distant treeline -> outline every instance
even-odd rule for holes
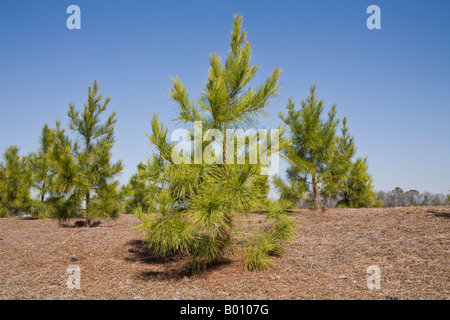
[[[420,192],[416,190],[410,190],[405,192],[402,188],[396,187],[394,190],[385,192],[383,191],[377,191],[375,194],[375,198],[377,201],[381,201],[383,207],[395,207],[402,206],[400,207],[413,206],[433,206],[450,205],[450,195],[446,195],[442,193],[438,194],[433,194],[429,192]]]
[[[397,207],[420,206],[441,206],[450,205],[450,194],[442,194],[444,193],[435,194],[428,192],[421,192],[414,190],[404,191],[401,187],[396,187],[393,191],[375,191],[375,203],[374,207]],[[341,196],[335,197],[324,197],[322,194],[320,198],[320,203],[327,208],[334,208],[343,207],[341,204],[343,200]],[[311,208],[311,199],[307,199],[299,202],[298,208],[303,209]]]

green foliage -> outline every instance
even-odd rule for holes
[[[137,192],[132,199],[132,203],[139,203],[135,212],[142,222],[141,228],[146,229],[146,240],[151,251],[162,256],[185,253],[191,257],[193,273],[201,272],[210,263],[220,259],[233,242],[230,240],[233,229],[233,218],[256,208],[263,208],[267,203],[267,195],[269,188],[267,176],[261,176],[261,164],[231,164],[226,154],[226,137],[223,146],[223,163],[209,164],[204,161],[196,164],[175,164],[172,160],[173,144],[168,141],[168,131],[155,115],[151,122],[152,133],[148,136],[156,151],[145,166],[145,172],[137,175],[146,180],[141,189],[147,192],[152,189],[154,203],[150,206],[160,215],[144,215],[143,197]],[[268,101],[278,94],[279,87],[277,81],[281,71],[276,68],[265,82],[257,88],[250,88],[249,84],[259,69],[259,65],[250,65],[250,59],[252,48],[246,37],[246,32],[242,30],[242,17],[235,15],[229,52],[224,64],[217,54],[210,55],[210,68],[204,91],[196,101],[190,100],[185,86],[178,77],[172,79],[173,85],[170,95],[178,107],[177,120],[188,127],[196,121],[201,121],[203,130],[217,129],[225,136],[226,130],[239,128],[245,130],[258,121],[259,116],[265,116]],[[273,226],[278,225],[277,234],[282,235],[289,232],[285,221],[274,219]],[[201,146],[203,152],[208,147],[209,143],[203,142]],[[244,152],[248,160],[249,152],[248,147]],[[237,137],[232,142],[236,148]],[[195,135],[191,131],[191,138]]]
[[[117,181],[112,183],[104,183],[99,186],[95,189],[95,194],[92,199],[91,206],[90,210],[86,210],[86,216],[87,220],[94,220],[104,218],[112,218],[114,219],[119,217],[122,210],[122,206],[123,200],[121,193],[118,189],[119,184]]]
[[[249,251],[243,261],[243,265],[246,270],[253,271],[260,271],[268,269],[272,260],[272,256],[277,256],[283,254],[283,249],[280,244],[279,240],[273,235],[263,235],[256,239],[254,244]]]
[[[291,203],[288,201],[269,201],[268,206],[268,212],[267,216],[269,220],[273,222],[274,226],[273,231],[273,235],[276,239],[283,240],[290,240],[296,232],[295,222],[291,215],[288,213],[288,209],[291,207]]]
[[[31,210],[32,215],[41,218],[50,217],[52,214],[52,210],[49,206],[45,197],[50,195],[56,168],[52,156],[52,150],[54,146],[55,136],[55,131],[47,125],[44,125],[40,139],[40,146],[37,151],[29,155],[29,161],[32,183],[31,188],[38,192],[38,200],[33,200],[33,206]]]
[[[129,184],[125,188],[124,192],[126,195],[126,200],[125,213],[129,214],[140,208],[143,212],[148,213],[154,208],[154,194],[157,193],[157,187],[149,182],[147,178],[146,173],[147,168],[142,162],[138,166],[138,172],[131,177]]]
[[[79,218],[83,218],[83,213],[80,209],[80,205],[82,201],[82,194],[75,192],[64,196],[59,196],[51,197],[47,200],[47,204],[50,209],[50,216],[56,218],[60,223],[72,219]]]
[[[30,155],[30,166],[32,175],[33,187],[35,189],[38,191],[39,198],[41,203],[45,202],[45,197],[48,193],[54,177],[54,167],[51,156],[51,151],[53,147],[54,141],[55,132],[46,125],[42,128],[42,133],[40,139],[40,147],[37,152]]]
[[[343,125],[341,129],[342,135],[335,137],[335,142],[334,153],[326,171],[324,171],[322,180],[323,186],[321,192],[324,197],[336,197],[348,180],[353,165],[352,160],[356,152],[356,148],[354,144],[353,137],[348,133],[347,120],[344,116]]]
[[[146,232],[146,240],[149,250],[155,254],[162,257],[166,257],[181,253],[188,252],[192,248],[194,241],[191,231],[192,226],[191,225],[186,217],[180,213],[172,212],[164,214],[153,215],[151,216],[143,214],[142,208],[138,207],[135,211],[136,216],[143,222],[138,227]]]
[[[279,193],[281,200],[289,202],[291,208],[295,208],[301,200],[305,200],[306,196],[307,187],[305,182],[302,177],[297,176],[297,180],[292,174],[292,171],[288,171],[288,174],[291,173],[289,181],[285,183],[285,181],[276,175],[273,179],[273,183]]]
[[[250,271],[260,271],[269,268],[273,256],[278,256],[284,253],[282,245],[283,242],[291,239],[296,232],[295,222],[291,215],[288,213],[288,209],[293,205],[290,201],[268,201],[267,206],[267,220],[269,224],[261,235],[257,236],[253,244],[247,252],[243,262],[244,268]]]
[[[29,168],[29,162],[28,158],[19,156],[19,148],[12,146],[7,148],[3,156],[3,163],[0,164],[0,216],[10,216],[29,212],[32,206],[32,200],[30,195],[31,175]]]
[[[372,184],[372,179],[368,173],[367,158],[358,158],[352,166],[350,173],[342,188],[343,199],[340,203],[341,206],[356,208],[366,207],[381,206],[381,203],[375,203],[375,195]]]

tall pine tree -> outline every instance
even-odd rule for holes
[[[87,225],[100,218],[113,218],[119,215],[122,201],[118,183],[115,179],[121,171],[123,166],[121,160],[113,164],[111,150],[114,145],[114,125],[117,121],[115,112],[111,113],[103,123],[101,118],[110,100],[109,96],[102,103],[102,95],[98,95],[98,85],[96,80],[93,85],[88,91],[88,100],[82,111],[76,110],[72,103],[68,112],[70,128],[76,135],[76,140],[72,141],[68,136],[58,120],[54,131],[53,146],[50,156],[53,162],[55,172],[50,190],[49,203],[54,207],[54,215],[61,221],[74,218],[85,217]]]
[[[93,86],[88,89],[88,100],[82,111],[76,110],[72,103],[68,114],[70,121],[70,129],[78,135],[77,145],[74,149],[74,153],[78,166],[78,175],[82,181],[79,185],[83,191],[86,211],[85,215],[88,225],[93,219],[103,217],[116,217],[119,213],[119,206],[115,203],[119,198],[118,182],[113,180],[122,171],[123,167],[122,162],[111,163],[111,150],[114,144],[114,125],[117,121],[115,112],[111,113],[106,120],[102,123],[101,118],[110,100],[108,96],[102,103],[102,94],[98,95],[98,85],[95,80]]]
[[[294,186],[299,193],[306,189],[301,185],[306,184],[312,195],[312,208],[316,210],[319,208],[319,203],[320,187],[329,169],[331,161],[335,150],[336,128],[339,121],[335,119],[336,109],[334,105],[328,113],[326,120],[322,119],[324,107],[324,101],[316,98],[316,87],[312,86],[310,90],[310,94],[307,99],[301,101],[301,108],[297,110],[293,101],[290,99],[287,106],[288,111],[287,116],[280,112],[280,117],[288,127],[290,132],[290,136],[289,143],[284,150],[285,157],[289,162],[288,177],[290,186],[285,184],[281,179],[275,180],[283,196],[290,190],[291,194]]]

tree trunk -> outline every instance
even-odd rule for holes
[[[313,210],[318,210],[319,206],[318,189],[316,176],[314,174],[312,177],[313,193],[314,203]]]
[[[91,222],[90,215],[89,217],[90,203],[90,194],[88,191],[86,194],[86,222],[87,226],[90,226]]]
[[[89,216],[90,206],[90,194],[89,190],[86,194],[86,220],[87,226],[90,226],[91,222],[90,215]],[[86,148],[85,155],[86,159],[85,159],[87,166],[88,167],[89,167],[90,153],[89,155],[90,143],[91,139],[89,136],[86,140]],[[89,180],[88,178],[87,181],[90,188]]]
[[[45,199],[45,191],[44,191],[46,186],[45,185],[44,183],[42,190],[43,189],[41,196],[41,203],[44,203]]]
[[[227,161],[226,142],[227,133],[228,125],[228,120],[229,114],[231,110],[231,106],[232,102],[230,97],[227,107],[227,112],[224,127],[223,138],[224,136],[223,143],[223,164],[226,165]]]
[[[350,204],[350,201],[348,193],[344,192],[344,199],[345,203],[349,208]]]
[[[226,150],[226,132],[228,127],[228,123],[226,122],[224,126],[224,136],[222,144],[223,143],[223,163],[225,166],[227,162],[226,159],[227,155]]]

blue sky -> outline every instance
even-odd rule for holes
[[[403,1],[357,0],[335,1],[216,0],[202,1],[80,1],[41,1],[1,0],[0,8],[0,151],[11,145],[20,146],[22,155],[35,150],[42,126],[47,123],[53,126],[57,118],[66,124],[69,102],[81,109],[86,101],[88,86],[98,79],[101,94],[112,98],[108,108],[118,112],[114,158],[124,160],[125,169],[120,179],[125,184],[141,162],[153,152],[146,136],[150,131],[149,119],[156,111],[171,130],[176,128],[174,103],[169,99],[170,76],[180,75],[193,98],[200,93],[207,77],[209,53],[216,52],[223,57],[227,53],[233,13],[244,14],[244,24],[254,48],[253,62],[263,64],[253,84],[258,84],[266,78],[274,67],[283,68],[281,96],[271,103],[268,110],[272,118],[261,121],[261,127],[274,128],[280,123],[278,112],[283,110],[290,96],[297,102],[306,97],[310,86],[315,84],[320,98],[324,99],[326,106],[337,103],[338,117],[347,116],[350,130],[355,137],[359,156],[367,156],[376,190],[391,190],[396,187],[447,194],[450,186],[450,1]],[[81,30],[67,30],[67,7],[73,3],[81,8]],[[366,9],[373,3],[381,8],[381,30],[368,30]]]

